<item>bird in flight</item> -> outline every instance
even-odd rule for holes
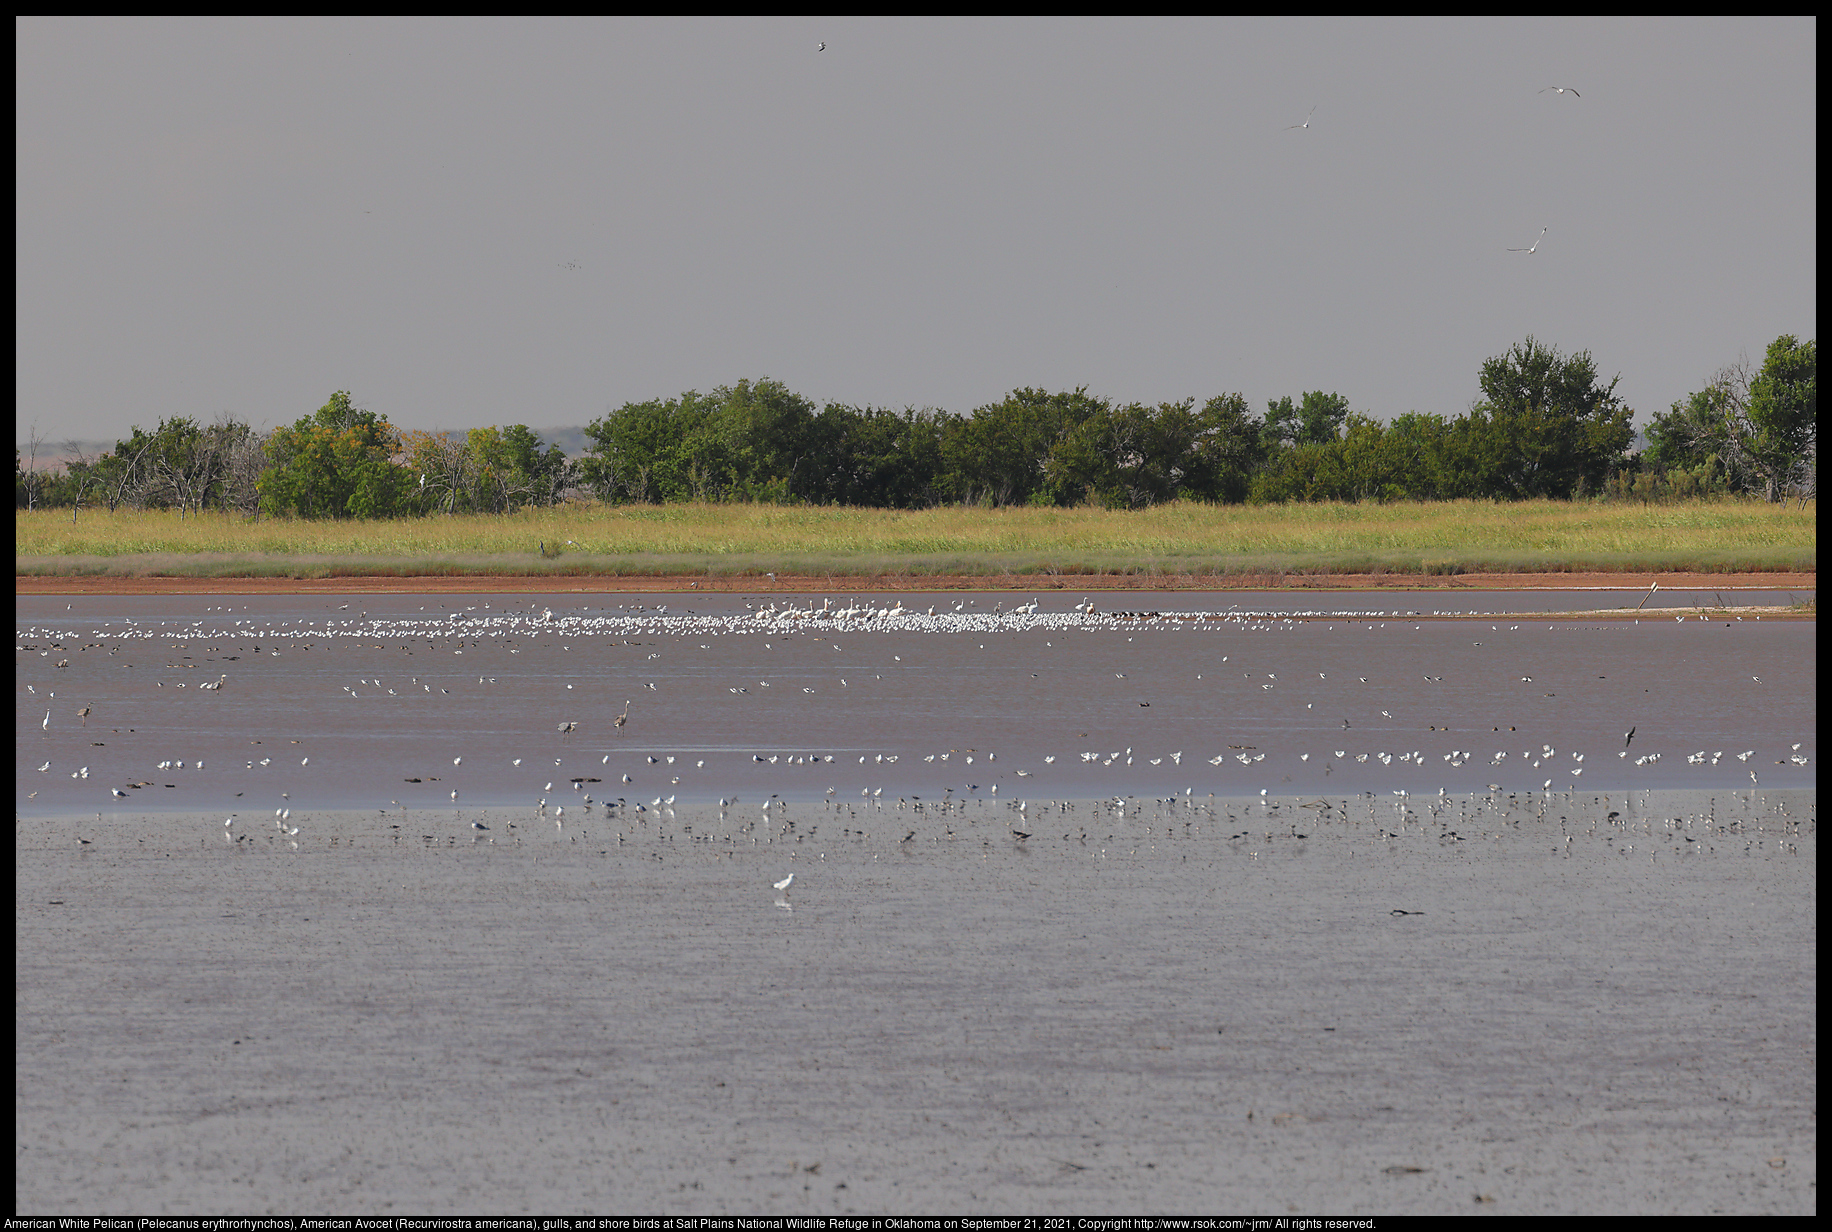
[[[1311,118],[1317,108],[1315,105],[1307,115],[1305,121],[1299,125],[1290,126],[1284,131],[1290,131],[1294,129],[1307,129]]]
[[[1564,87],[1550,86],[1538,92],[1542,93],[1550,91],[1563,95],[1569,93],[1574,97],[1582,97],[1575,89],[1571,89]]]
[[[1511,248],[1507,251],[1514,252],[1524,252],[1530,255],[1534,253],[1546,234],[1547,228],[1542,228],[1542,235],[1537,239],[1532,247],[1524,249],[1516,248]]]
[[[823,40],[818,44],[817,51],[824,52],[826,45]]]

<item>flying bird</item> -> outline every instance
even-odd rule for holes
[[[826,45],[823,40],[818,44],[817,51],[824,52]]]
[[[1290,131],[1294,129],[1307,129],[1311,118],[1318,107],[1314,106],[1301,125],[1288,126],[1285,131]]]
[[[1512,248],[1506,250],[1512,252],[1524,252],[1531,255],[1535,252],[1539,244],[1543,240],[1548,228],[1542,228],[1542,235],[1537,239],[1532,247],[1526,249]]]
[[[1575,89],[1571,89],[1564,87],[1550,86],[1538,92],[1543,93],[1551,91],[1562,95],[1568,93],[1575,97],[1582,97]]]

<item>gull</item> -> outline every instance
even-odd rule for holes
[[[824,41],[820,41],[817,47],[817,52],[824,52],[826,45]],[[775,575],[771,575],[772,577]]]
[[[1542,240],[1548,228],[1542,228],[1542,235],[1537,239],[1532,247],[1526,249],[1512,248],[1506,250],[1512,252],[1524,252],[1530,255],[1534,253]]]
[[[793,871],[784,879],[774,883],[773,888],[779,891],[786,891],[791,884],[794,878]]]
[[[1296,129],[1307,129],[1311,118],[1318,107],[1314,106],[1301,125],[1288,126],[1285,131],[1290,131]]]
[[[1575,89],[1563,87],[1553,86],[1549,86],[1538,93],[1555,92],[1561,95],[1568,93],[1575,97],[1582,97]]]

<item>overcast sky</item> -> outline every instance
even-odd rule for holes
[[[1776,335],[1816,336],[1816,22],[1810,19],[1443,20],[121,20],[20,20],[17,24],[17,435],[110,440],[173,415],[289,424],[343,389],[402,428],[585,424],[617,405],[769,375],[816,401],[968,411],[1024,385],[1150,402],[1241,391],[1260,412],[1269,398],[1322,388],[1375,415],[1465,412],[1483,360],[1532,335],[1567,352],[1587,349],[1643,423],[1744,351],[1757,363]]]

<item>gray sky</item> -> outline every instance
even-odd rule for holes
[[[1816,23],[1810,19],[1648,20],[221,20],[26,19],[17,23],[17,433],[110,440],[174,414],[286,424],[343,390],[403,428],[582,424],[623,403],[770,375],[816,401],[969,410],[1024,384],[1150,402],[1241,391],[1260,412],[1268,398],[1322,388],[1383,419],[1410,410],[1459,415],[1476,395],[1479,364],[1530,334],[1567,352],[1587,349],[1644,422],[1744,351],[1756,362],[1779,333],[1816,336]]]

